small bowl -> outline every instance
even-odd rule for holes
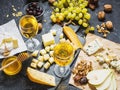
[[[10,75],[15,75],[19,73],[22,68],[22,64],[21,61],[17,60],[17,61],[13,63],[13,64],[4,69],[3,70],[5,74]],[[2,62],[2,66],[3,66],[13,61],[14,60],[18,59],[17,58],[16,56],[12,56],[10,57],[9,57],[3,60]]]
[[[30,2],[32,3],[28,3],[27,5],[25,5],[23,14],[24,12],[25,16],[26,14],[29,15],[34,15],[32,16],[36,17],[37,21],[40,22],[42,20],[43,16],[43,15],[45,11],[42,4],[38,2]]]

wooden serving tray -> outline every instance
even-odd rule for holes
[[[84,45],[86,45],[90,42],[97,38],[99,39],[102,44],[103,44],[104,48],[110,48],[113,52],[114,53],[120,58],[120,44],[116,43],[113,42],[100,37],[93,34],[91,34],[89,33],[86,37],[86,44]],[[88,56],[84,51],[81,51],[75,65],[75,67],[80,60],[84,60],[91,61],[93,66],[93,69],[101,69],[102,68],[96,60],[95,56],[91,55],[92,56]],[[94,89],[91,89],[89,85],[88,84],[86,85],[78,86],[74,84],[73,75],[72,73],[69,81],[69,85],[70,84],[83,90],[92,90]],[[115,74],[117,86],[117,90],[120,90],[120,74],[116,73]]]

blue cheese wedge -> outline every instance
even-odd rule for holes
[[[55,41],[53,35],[51,33],[47,33],[47,34],[42,35],[42,40],[45,47],[55,43]]]
[[[89,43],[88,42],[88,46],[87,44],[83,49],[88,55],[91,55],[95,53],[100,49],[103,48],[102,42],[101,44],[100,41],[97,39],[95,39],[95,40]]]

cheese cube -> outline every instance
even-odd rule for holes
[[[89,43],[88,42],[88,46],[87,44],[83,49],[88,55],[91,55],[95,53],[100,49],[103,47],[103,46],[98,39],[95,39],[95,40]]]
[[[63,33],[60,34],[60,39],[64,38],[63,37]]]
[[[51,58],[50,56],[49,61],[51,65],[54,61],[54,58],[52,57]]]
[[[33,58],[32,61],[32,62],[37,63],[38,63],[38,60]]]
[[[40,50],[40,54],[43,55],[47,54],[46,53],[46,51],[47,50],[44,49]]]
[[[37,64],[33,62],[29,65],[32,66],[30,67],[37,68]]]
[[[31,55],[34,57],[38,57],[37,56],[39,52],[39,50],[35,50]]]
[[[50,58],[49,55],[50,54],[46,54],[42,57],[44,57],[44,61],[46,61]]]
[[[49,52],[50,51],[50,47],[48,46],[45,47],[46,52]]]
[[[51,33],[47,33],[47,34],[42,35],[42,40],[45,47],[55,43],[55,41],[53,35]]]
[[[50,50],[53,50],[56,44],[54,44],[50,46]]]
[[[54,51],[50,51],[49,54],[52,58]]]
[[[18,48],[18,41],[19,40],[15,39],[11,42],[13,42],[13,46],[14,50],[16,48]]]
[[[50,63],[48,62],[47,61],[44,65],[44,68],[47,69],[50,67]]]
[[[44,63],[40,61],[39,61],[37,65],[40,69],[42,67]]]
[[[39,61],[43,62],[44,60],[43,56],[39,56],[38,59]]]
[[[55,37],[56,33],[56,30],[50,30],[50,34],[51,32],[53,36],[54,35]]]

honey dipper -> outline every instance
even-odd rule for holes
[[[9,63],[4,66],[1,67],[0,70],[1,71],[14,63],[18,60],[20,60],[22,62],[31,56],[27,53],[25,52],[21,53],[20,53],[17,58],[17,59],[12,61],[12,62]]]

